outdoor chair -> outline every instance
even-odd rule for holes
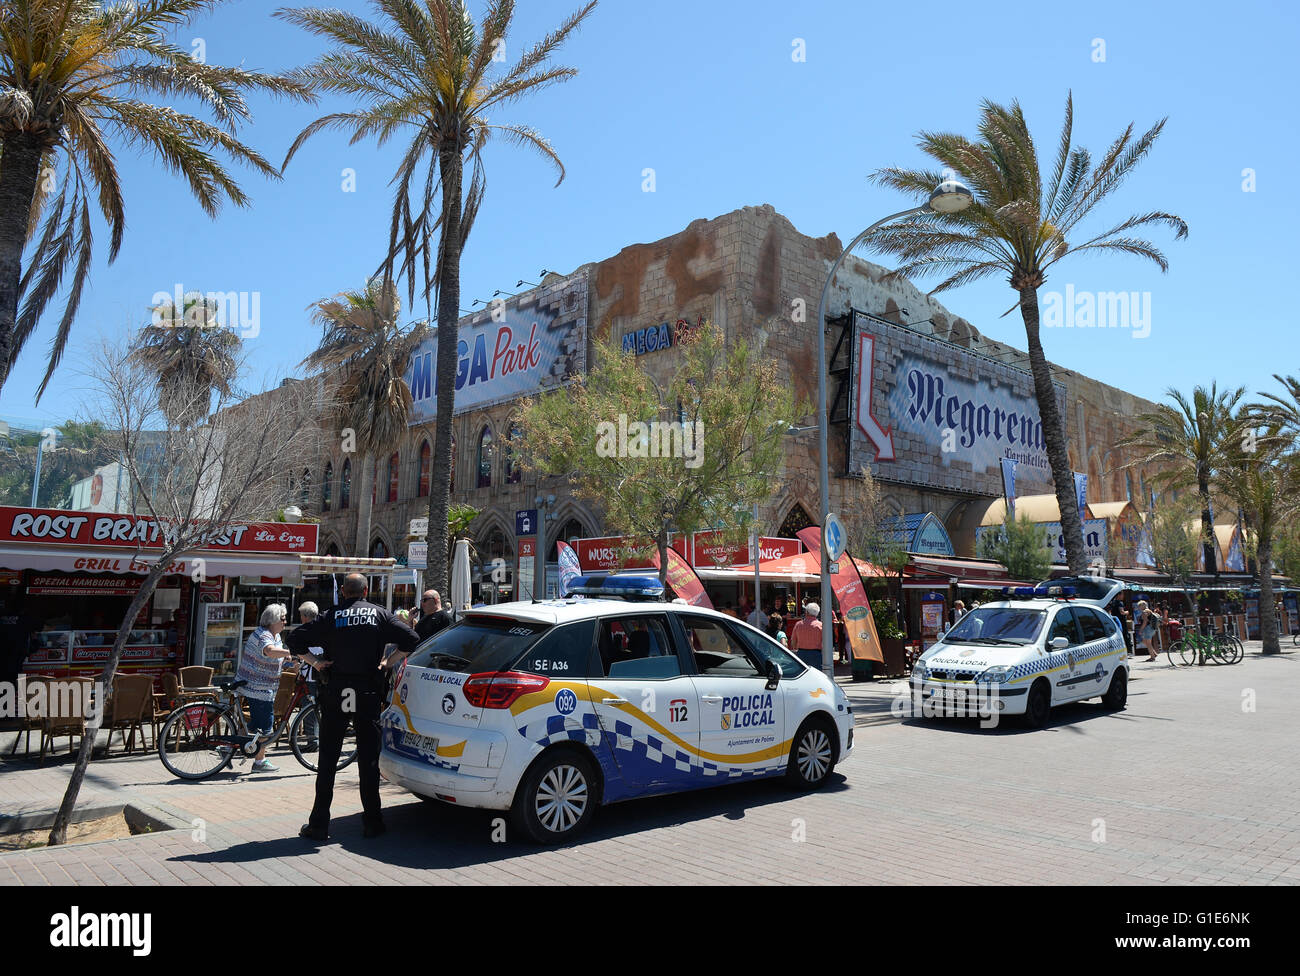
[[[81,707],[86,700],[85,688],[93,685],[93,679],[86,677],[65,677],[56,679],[44,678],[47,689],[44,702],[45,711],[41,718],[42,735],[39,760],[43,763],[47,741],[51,746],[53,756],[56,736],[66,734],[69,740],[69,754],[71,754],[73,736],[85,738],[86,730],[86,716]],[[68,694],[58,694],[54,687],[76,685],[75,701],[68,702]],[[54,714],[62,703],[70,704],[78,714]]]
[[[25,736],[24,756],[29,756],[31,732],[41,730],[41,719],[28,713],[14,719],[9,724],[9,730],[15,733],[14,741],[8,753],[11,757],[15,754],[19,740]],[[26,679],[26,694],[29,699],[32,687],[39,681],[44,679],[38,675],[29,675]]]
[[[211,685],[214,669],[206,666],[187,666],[179,669],[181,689],[205,688]]]
[[[143,748],[148,748],[143,726],[146,716],[146,708],[150,708],[149,719],[153,723],[152,704],[153,678],[146,674],[118,675],[115,679],[108,726],[109,736],[105,756],[110,755],[113,732],[120,729],[125,749],[128,754],[134,750],[135,733],[139,730]]]
[[[282,720],[286,718],[289,712],[297,679],[297,671],[282,671],[279,676],[277,691],[274,699],[273,712],[275,726],[280,727]],[[286,722],[277,743],[282,739],[287,729]]]

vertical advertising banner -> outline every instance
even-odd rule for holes
[[[883,653],[862,579],[850,553],[846,551],[839,560],[831,563],[831,585],[843,618],[852,654],[855,659],[884,663]],[[820,527],[810,526],[796,533],[798,537],[814,556],[820,567]]]
[[[559,585],[561,598],[567,596],[571,584],[581,573],[578,557],[571,547],[563,541],[557,541],[557,558],[559,569]]]
[[[687,561],[674,549],[670,548],[667,553],[668,563],[666,573],[666,579],[676,596],[686,600],[687,604],[714,609],[700,579]],[[659,554],[655,550],[651,555],[651,562],[655,570],[659,569]]]
[[[1018,462],[1011,458],[1002,458],[1001,463],[1003,483],[1003,490],[1006,506],[1008,521],[1015,521],[1015,478]]]

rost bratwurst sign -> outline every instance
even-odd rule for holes
[[[536,288],[504,301],[494,301],[485,310],[460,320],[455,391],[456,415],[533,394],[565,383],[585,372],[587,299],[587,281],[584,273],[550,285]],[[437,368],[437,334],[414,351],[405,375],[415,405],[409,423],[416,425],[430,423],[436,418]]]
[[[855,313],[854,348],[854,422],[851,441],[850,471],[868,464],[876,477],[991,496],[1002,495],[1001,458],[1017,459],[1017,493],[1051,490],[1051,474],[1031,373],[915,331]],[[1054,384],[1063,418],[1065,391],[1061,384]]]
[[[144,550],[164,548],[173,530],[166,522],[138,516],[0,506],[0,543],[34,543],[59,546]],[[312,524],[264,523],[241,523],[231,525],[211,535],[201,548],[206,551],[252,553],[316,553],[318,525]]]

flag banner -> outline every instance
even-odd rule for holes
[[[831,585],[843,618],[852,654],[855,659],[884,663],[883,653],[863,581],[856,564],[849,552],[845,551],[839,560],[831,564]],[[795,533],[816,559],[819,569],[821,562],[820,527],[810,526]]]
[[[1009,520],[1015,520],[1015,479],[1018,462],[1016,459],[1003,457],[1001,461],[1001,467],[1007,516]]]
[[[667,582],[677,596],[683,599],[690,605],[714,609],[702,582],[691,566],[678,551],[669,547],[666,575]],[[659,569],[659,559],[658,550],[653,550],[650,559],[654,568]]]
[[[569,587],[573,580],[581,575],[581,571],[578,556],[570,546],[562,541],[557,541],[557,559],[559,567],[559,579],[560,595],[562,599],[568,595]]]
[[[1085,518],[1086,498],[1088,477],[1085,473],[1074,472],[1075,490],[1079,515],[1080,519]]]

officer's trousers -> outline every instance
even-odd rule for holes
[[[382,709],[381,679],[377,676],[355,676],[331,675],[321,687],[318,700],[320,719],[319,747],[315,802],[308,822],[313,828],[328,829],[336,772],[347,724],[352,721],[356,734],[357,754],[364,825],[377,826],[382,823],[378,763],[380,748],[378,722]]]

